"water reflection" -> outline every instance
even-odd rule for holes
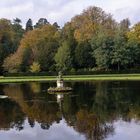
[[[3,130],[9,130],[11,128],[16,128],[17,130],[21,130],[23,129],[24,115],[24,114],[19,106],[16,102],[12,101],[9,99],[2,99],[4,100],[0,100],[0,129]]]
[[[60,94],[56,95],[47,93],[48,87],[53,86],[54,83],[40,83],[18,84],[10,84],[0,85],[0,89],[1,95],[5,95],[9,97],[8,99],[0,99],[0,137],[5,140],[15,140],[14,138],[22,140],[23,139],[29,140],[34,139],[40,139],[45,140],[46,138],[50,140],[64,140],[68,139],[79,140],[102,140],[106,139],[113,140],[124,140],[124,138],[128,138],[127,127],[131,126],[130,130],[129,135],[137,135],[137,138],[133,137],[134,140],[140,139],[140,135],[138,134],[138,130],[140,130],[140,94],[139,96],[140,87],[139,86],[140,82],[75,82],[71,83],[67,83],[75,90],[69,94]],[[11,134],[14,137],[11,139]],[[18,134],[18,137],[15,135]]]

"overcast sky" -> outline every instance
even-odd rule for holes
[[[26,21],[30,18],[33,20],[34,24],[41,17],[47,18],[48,21],[52,23],[56,21],[59,25],[63,26],[63,24],[70,20],[73,16],[80,13],[85,9],[90,6],[97,6],[102,8],[107,12],[111,13],[114,17],[116,19],[119,21],[124,18],[128,17],[131,21],[132,25],[133,24],[139,21],[140,21],[140,0],[0,0],[0,18],[7,18],[12,20],[16,17],[20,18],[22,21],[24,26]]]

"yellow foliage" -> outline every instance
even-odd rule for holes
[[[129,41],[132,41],[140,43],[140,23],[136,24],[127,34],[127,38],[128,36]]]
[[[40,64],[37,62],[32,62],[34,63],[30,66],[30,70],[32,73],[39,72],[40,72]]]
[[[74,36],[77,41],[80,42],[88,40],[92,38],[92,36],[94,36],[96,28],[95,29],[95,24],[91,22],[87,22],[89,23],[82,25],[80,29],[76,29],[74,33]]]
[[[96,35],[99,30],[99,28],[106,28],[106,31],[108,28],[108,32],[111,34],[112,34],[115,27],[114,28],[115,24],[115,21],[113,20],[111,15],[110,14],[106,14],[101,8],[97,7],[90,7],[86,10],[84,10],[82,14],[78,15],[73,18],[72,17],[71,24],[72,28],[73,26],[74,31],[74,35],[75,39],[79,42],[87,41],[91,40],[95,35],[96,37]]]

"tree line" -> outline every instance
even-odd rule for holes
[[[140,22],[130,27],[130,20],[127,18],[119,22],[113,19],[112,15],[107,13],[100,8],[92,6],[86,9],[80,14],[75,16],[61,28],[56,22],[52,24],[48,22],[46,18],[40,18],[34,26],[31,18],[27,21],[25,29],[21,26],[21,21],[18,17],[12,21],[5,19],[0,19],[0,67],[1,73],[6,72],[12,73],[23,72],[39,72],[66,71],[77,71],[83,69],[88,71],[109,70],[119,70],[117,71],[128,69],[140,69]]]

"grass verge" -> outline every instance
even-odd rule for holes
[[[89,81],[93,80],[98,81],[125,81],[129,80],[127,81],[133,81],[140,80],[140,74],[106,74],[102,75],[70,75],[64,76],[64,80],[67,81]],[[0,83],[10,83],[21,82],[25,82],[42,81],[56,81],[56,76],[29,76],[13,77],[2,77],[1,75],[0,79]]]

